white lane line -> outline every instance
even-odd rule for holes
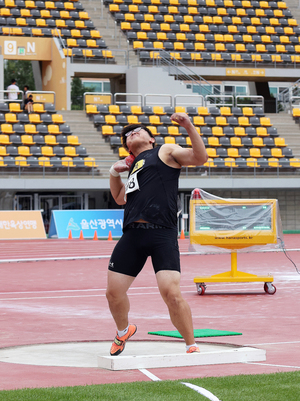
[[[180,383],[186,386],[200,394],[212,401],[221,401],[209,391],[203,388],[189,383],[183,382]],[[139,371],[145,375],[150,379],[153,381],[162,381],[158,377],[153,374],[146,369],[139,369]]]
[[[274,345],[289,344],[295,344],[300,343],[300,341],[290,341],[288,342],[282,342],[266,343],[251,344],[247,344],[247,346],[254,346],[269,345]]]
[[[139,371],[145,375],[153,381],[161,381],[161,379],[160,379],[156,376],[150,372],[146,369],[139,369]]]
[[[262,363],[248,362],[244,362],[242,363],[249,364],[259,365],[275,367],[286,368],[300,369],[300,366],[292,366],[286,365],[270,364]]]

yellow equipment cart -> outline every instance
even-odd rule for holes
[[[204,295],[207,283],[236,282],[263,282],[265,292],[269,294],[275,294],[276,288],[272,283],[274,278],[270,275],[264,276],[259,276],[237,270],[237,250],[248,247],[257,246],[264,246],[267,244],[276,244],[278,239],[277,224],[277,217],[279,213],[277,200],[271,199],[202,199],[199,189],[193,191],[190,203],[190,241],[191,245],[199,245],[220,248],[226,248],[231,254],[231,270],[226,272],[210,276],[198,276],[193,279],[196,284],[198,295]]]

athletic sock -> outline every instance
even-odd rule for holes
[[[186,350],[187,352],[190,348],[191,347],[195,346],[196,348],[197,346],[197,344],[195,343],[191,345],[186,345]]]
[[[117,331],[118,335],[119,338],[124,336],[128,331],[129,326],[128,324],[127,328],[121,331],[117,330],[119,331]]]

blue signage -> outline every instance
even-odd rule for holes
[[[72,234],[72,238],[79,238],[81,230],[84,238],[93,238],[96,230],[98,238],[108,238],[109,233],[111,230],[112,237],[121,237],[122,235],[123,220],[124,210],[120,209],[118,210],[58,210],[52,211],[49,232],[49,238],[53,237],[62,238],[68,238],[70,230]]]

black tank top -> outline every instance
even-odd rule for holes
[[[136,157],[129,173],[128,180],[126,186],[127,202],[125,206],[123,229],[129,224],[140,219],[166,227],[171,228],[177,228],[177,209],[178,181],[180,173],[180,169],[170,167],[161,161],[158,155],[160,147],[142,152]]]

